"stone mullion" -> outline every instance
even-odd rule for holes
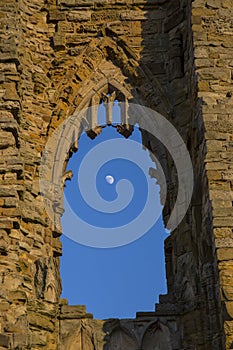
[[[121,123],[124,125],[128,125],[129,116],[128,113],[128,101],[126,96],[124,96],[124,100],[123,101],[119,101],[119,104],[121,112]]]

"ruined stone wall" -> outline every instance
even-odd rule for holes
[[[222,319],[224,323],[224,331],[226,335],[226,349],[232,348],[232,293],[232,223],[232,178],[231,174],[232,164],[232,97],[232,51],[233,47],[232,28],[232,17],[233,5],[231,1],[223,1],[195,1],[193,5],[193,28],[195,55],[195,63],[198,79],[198,96],[202,104],[203,117],[205,125],[206,153],[205,166],[208,180],[209,194],[213,210],[212,215],[212,222],[206,222],[206,224],[213,229],[217,258],[217,266],[220,286],[221,312]],[[208,294],[208,299],[212,301],[210,305],[210,313],[213,309],[214,300],[216,296],[210,289]]]
[[[52,48],[51,49],[46,18],[47,13],[43,11],[43,2],[10,1],[1,3],[1,79],[2,83],[1,88],[1,198],[1,244],[2,248],[1,265],[1,331],[0,344],[2,348],[21,349],[36,349],[41,348],[56,349],[58,336],[57,305],[61,289],[60,284],[58,256],[61,250],[61,244],[53,238],[52,231],[48,224],[39,193],[38,178],[38,172],[43,144],[43,138],[46,134],[46,126],[44,120],[49,112],[49,103],[37,97],[38,86],[44,86],[39,78],[45,68],[50,69]]]
[[[135,349],[139,347],[149,350],[156,344],[162,349],[231,349],[233,340],[232,319],[232,154],[233,131],[232,116],[232,5],[230,0],[204,0],[110,1],[53,0],[13,1],[0,3],[1,33],[0,86],[0,155],[0,225],[0,349],[77,349],[109,349],[116,348]],[[53,224],[45,211],[39,186],[39,169],[42,152],[48,138],[59,125],[77,110],[87,106],[98,90],[107,89],[109,85],[117,86],[128,93],[128,99],[150,107],[167,117],[180,133],[188,148],[193,162],[195,179],[193,199],[189,211],[179,226],[165,242],[168,295],[161,296],[155,312],[138,314],[136,319],[127,321],[111,320],[107,322],[92,320],[82,307],[70,307],[60,300],[61,284],[59,272],[59,258],[61,254],[60,229]],[[164,210],[164,221],[168,220],[176,198],[176,168],[164,148],[158,155],[166,172],[169,192]],[[152,136],[143,132],[143,143],[156,153],[161,148]],[[58,206],[56,215],[61,216],[62,208]]]

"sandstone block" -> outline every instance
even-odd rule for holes
[[[76,0],[58,0],[58,4],[61,5],[59,4],[69,6],[74,6],[76,4]]]
[[[135,11],[131,10],[129,11],[122,11],[121,14],[121,19],[124,20],[128,20],[139,21],[146,20],[147,16],[145,11]]]
[[[230,171],[222,171],[222,179],[224,180],[228,180],[232,181],[233,179],[233,170],[228,170]]]
[[[198,72],[200,76],[201,79],[212,80],[218,80],[228,82],[232,81],[231,80],[231,73],[230,69],[224,68],[225,69],[211,68],[200,68]]]
[[[230,0],[222,0],[222,7],[225,8],[232,9],[232,1]]]
[[[226,297],[226,300],[231,301],[229,300],[233,301],[233,287],[231,286],[222,286],[222,292],[224,296],[225,299]]]
[[[4,83],[3,88],[4,86],[5,92],[5,93],[3,97],[4,100],[18,101],[19,99],[19,98],[16,88],[16,84],[14,82],[10,82],[8,83]]]
[[[233,227],[233,217],[217,217],[219,218],[214,218],[214,227]]]
[[[64,35],[63,35],[56,33],[55,34],[53,38],[54,49],[55,48],[57,50],[61,50],[65,48],[65,39]]]
[[[219,248],[233,248],[233,238],[229,238],[230,237],[226,238],[220,238],[215,240],[216,247]]]
[[[86,10],[84,11],[69,11],[67,15],[67,20],[71,22],[81,22],[90,21],[91,19],[92,12],[90,11],[86,11]]]
[[[233,333],[233,325],[231,321],[226,321],[224,324],[224,329],[227,335],[232,335]],[[230,342],[228,348],[227,346],[227,350],[229,348],[230,350],[230,347],[232,343],[233,342]]]
[[[30,324],[35,327],[39,329],[44,329],[49,331],[52,332],[54,331],[54,325],[50,317],[49,316],[45,316],[41,314],[37,314],[35,311],[34,313],[30,313],[28,317],[29,321]]]
[[[221,0],[208,0],[206,3],[207,8],[215,9],[219,9],[220,8],[222,4],[221,5]]]
[[[19,201],[15,198],[9,197],[10,198],[5,198],[4,201],[4,207],[10,207],[8,208],[12,207],[16,207],[18,202]]]
[[[233,302],[229,301],[230,302],[225,302],[226,309],[228,314],[231,319],[233,319]]]
[[[0,149],[4,149],[15,145],[15,140],[14,136],[10,133],[5,131],[1,131],[0,134]]]
[[[61,319],[72,319],[89,318],[93,318],[93,315],[88,313],[86,313],[86,306],[84,305],[79,305],[75,306],[71,305],[62,305],[61,308]]]
[[[27,296],[25,292],[23,291],[15,290],[17,291],[12,291],[8,294],[10,295],[8,296],[10,301],[17,301],[26,302],[27,298]]]
[[[217,251],[217,257],[219,261],[226,260],[233,260],[233,248],[218,248]]]
[[[49,13],[49,21],[61,21],[65,20],[66,16],[65,12],[64,12],[60,10],[56,7],[52,8],[50,8]]]

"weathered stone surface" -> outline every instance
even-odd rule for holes
[[[92,12],[90,11],[85,10],[83,11],[69,11],[67,15],[67,20],[71,22],[77,22],[79,23],[85,21],[90,21],[91,19]]]
[[[233,338],[233,274],[233,210],[233,170],[233,120],[232,107],[233,31],[232,27],[233,5],[231,0],[189,0],[185,1],[161,0],[58,0],[33,0],[29,2],[3,1],[0,5],[1,52],[0,57],[0,285],[0,347],[4,349],[83,349],[87,350],[136,349],[208,349],[219,350],[232,348]],[[63,210],[62,199],[57,200],[55,218],[58,224],[52,223],[44,209],[38,178],[42,152],[49,136],[67,118],[76,110],[94,103],[99,104],[104,95],[114,96],[116,92],[126,100],[135,100],[163,114],[177,129],[186,143],[192,159],[195,178],[193,198],[188,212],[183,221],[165,242],[168,294],[160,298],[155,312],[139,313],[135,320],[95,321],[83,306],[71,306],[60,300],[61,286],[58,260],[63,250],[59,239],[62,231],[58,223]],[[163,213],[166,223],[176,200],[177,181],[176,170],[166,150],[148,133],[142,132],[143,144],[156,153],[166,175],[168,193]],[[134,129],[126,120],[127,112],[122,113],[122,124],[117,126],[117,131],[128,138]],[[88,134],[92,139],[103,131],[94,122]],[[74,146],[66,156],[63,175],[70,155],[77,149],[77,134]],[[51,191],[48,190],[46,201],[51,202]],[[112,117],[108,110],[108,124]]]
[[[32,313],[28,315],[29,324],[36,328],[41,329],[47,330],[51,332],[55,331],[54,330],[54,324],[48,315],[47,317],[39,314],[36,314],[36,312],[34,313],[32,315]]]
[[[9,337],[7,335],[1,334],[0,335],[0,346],[4,348],[8,348],[9,346]]]
[[[225,303],[226,307],[226,310],[231,320],[232,318],[233,320],[233,302],[227,302]]]
[[[60,318],[63,319],[72,319],[89,318],[93,318],[93,315],[86,312],[86,306],[84,305],[72,306],[66,305],[62,305],[61,307],[61,311]]]

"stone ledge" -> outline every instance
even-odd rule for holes
[[[93,315],[90,313],[86,313],[86,306],[84,305],[62,305],[61,308],[60,319],[72,319],[89,318],[93,318]]]

